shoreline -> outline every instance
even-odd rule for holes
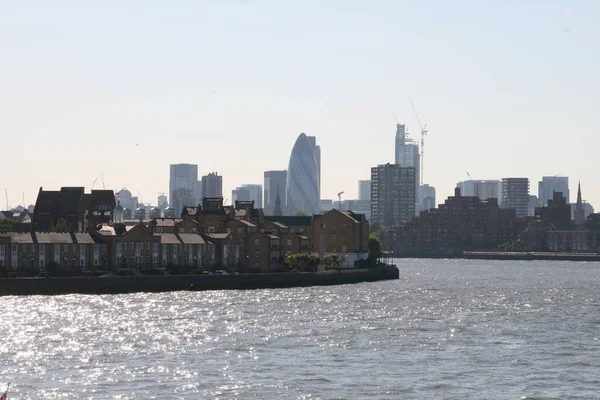
[[[338,270],[319,272],[265,273],[230,275],[185,275],[149,276],[82,277],[32,278],[16,279],[0,279],[0,296],[23,295],[101,294],[120,294],[124,293],[180,291],[231,290],[264,289],[338,285],[399,279],[399,269],[394,266],[382,266],[371,269]]]
[[[480,260],[494,260],[517,261],[575,261],[581,262],[600,261],[600,254],[592,253],[562,253],[540,252],[506,252],[484,251],[474,251],[470,252],[467,251],[455,254],[448,253],[448,254],[433,253],[399,254],[390,255],[390,258],[404,259],[407,258],[430,259],[457,259]]]

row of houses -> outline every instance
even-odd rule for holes
[[[148,222],[125,223],[123,209],[118,203],[112,210],[108,205],[94,204],[100,214],[94,214],[72,201],[73,209],[78,212],[69,213],[65,205],[59,207],[62,213],[69,217],[68,226],[87,226],[85,231],[73,230],[66,232],[41,231],[21,232],[0,232],[0,267],[13,274],[33,270],[44,272],[49,266],[59,265],[63,268],[97,273],[102,271],[119,273],[166,269],[171,266],[193,269],[235,268],[242,270],[272,271],[280,268],[288,255],[301,253],[324,254],[336,254],[344,266],[351,267],[359,260],[367,257],[369,225],[363,215],[346,211],[332,210],[322,215],[266,217],[261,209],[256,209],[253,202],[238,202],[233,206],[224,206],[222,198],[206,198],[197,207],[185,207],[180,218],[155,218]],[[41,221],[50,228],[59,220],[49,208],[42,219],[34,217],[34,221]],[[101,196],[109,200],[110,196]]]

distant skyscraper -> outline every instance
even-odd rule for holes
[[[222,182],[222,177],[216,172],[212,172],[207,175],[202,176],[202,197],[211,198],[218,198],[223,197]]]
[[[314,136],[307,136],[308,139],[313,149],[317,166],[317,172],[319,185],[318,188],[319,199],[320,199],[321,189],[320,185],[321,183],[321,150],[320,146],[316,144],[316,137]]]
[[[541,181],[538,182],[538,197],[542,207],[548,205],[548,201],[553,199],[553,192],[561,192],[567,203],[571,202],[570,201],[569,181],[568,177],[548,176],[544,176]]]
[[[421,207],[420,211],[428,210],[436,207],[436,191],[434,187],[427,184],[423,184],[425,185],[420,186],[420,191]]]
[[[412,167],[402,167],[399,165],[390,163],[371,168],[371,222],[386,226],[391,226],[400,222],[409,220],[415,216],[415,201],[416,195],[415,190],[416,168]]]
[[[502,178],[501,208],[511,208],[515,209],[516,215],[518,217],[526,217],[530,210],[529,183],[529,178]]]
[[[271,171],[264,171],[264,212],[274,214],[278,190],[280,197],[280,204],[283,211],[285,208],[286,187],[287,177],[287,170],[275,170]]]
[[[198,172],[198,166],[195,164],[171,164],[170,167],[169,196],[169,202],[171,206],[179,205],[180,202],[176,199],[178,189],[184,189],[191,192],[192,202],[196,205],[198,204],[198,200],[196,190],[197,190]],[[186,202],[190,200],[186,195]],[[177,210],[179,213],[181,210]]]
[[[168,207],[168,202],[167,197],[164,193],[160,193],[158,196],[157,204],[159,209],[164,209]]]
[[[286,193],[286,201],[289,214],[293,215],[300,212],[310,215],[316,214],[319,209],[320,194],[319,171],[320,162],[317,161],[316,155],[320,153],[320,148],[317,153],[313,140],[311,140],[302,132],[298,137],[294,145],[290,158],[288,170]]]
[[[408,134],[405,125],[401,124],[396,124],[395,151],[395,163],[403,167],[414,167],[416,171],[416,176],[415,191],[416,195],[415,200],[417,205],[420,205],[419,196],[420,174],[420,156],[418,143],[411,138],[408,138]]]
[[[496,199],[500,199],[501,193],[501,181],[497,180],[468,180],[457,183],[457,187],[461,189],[461,195],[465,197],[479,197],[480,200]]]
[[[238,187],[232,191],[232,204],[235,204],[235,200],[242,201],[250,201],[254,200],[254,208],[262,208],[262,185],[254,184],[245,184],[240,187]]]
[[[369,180],[359,180],[358,183],[358,199],[361,200],[366,200],[370,201],[371,197],[371,181]]]

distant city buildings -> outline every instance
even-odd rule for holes
[[[168,207],[168,201],[167,197],[164,193],[160,193],[158,196],[157,202],[158,208],[162,209],[163,210]]]
[[[264,172],[264,212],[271,215],[275,210],[277,194],[279,193],[282,210],[286,208],[286,202],[285,204],[286,194],[287,174],[287,170],[273,170]]]
[[[311,215],[318,213],[320,204],[320,149],[316,144],[314,137],[309,138],[302,132],[298,137],[293,147],[289,162],[286,186],[286,193],[287,213],[293,215],[300,213]]]
[[[460,189],[463,196],[472,196],[479,197],[480,200],[496,199],[500,200],[501,194],[501,181],[497,180],[469,180],[465,181],[461,181],[456,186]]]
[[[570,200],[569,181],[569,177],[551,176],[544,176],[541,181],[538,182],[538,195],[539,201],[541,206],[546,206],[549,201],[553,199],[553,193],[558,192],[562,193],[568,203]]]
[[[415,210],[420,207],[419,193],[420,177],[420,159],[419,146],[417,142],[411,138],[408,138],[408,133],[405,125],[401,124],[396,124],[395,151],[395,164],[399,165],[402,167],[414,167],[416,175],[415,186]]]
[[[128,189],[124,188],[116,192],[115,197],[115,201],[119,202],[124,209],[131,210],[135,210],[139,205],[137,196],[132,196],[132,193]]]
[[[212,172],[207,175],[202,176],[202,182],[201,180],[202,188],[202,198],[218,198],[223,197],[223,188],[222,177],[216,172]]]
[[[529,178],[503,178],[501,185],[501,199],[500,206],[503,208],[511,208],[515,209],[516,215],[518,217],[525,217],[529,215],[530,207],[529,184]]]
[[[262,208],[262,185],[256,184],[243,184],[242,186],[238,187],[232,191],[232,196],[231,201],[233,205],[237,201],[254,201],[254,208]]]
[[[410,219],[415,216],[415,208],[416,188],[415,183],[417,176],[415,167],[402,167],[397,164],[388,164],[390,163],[371,168],[371,223],[377,223],[384,226],[391,226]]]
[[[358,183],[358,199],[362,201],[370,201],[371,199],[371,181],[369,180],[359,180]]]
[[[184,203],[192,199],[192,204],[198,204],[198,200],[202,194],[198,192],[198,166],[195,164],[171,164],[170,167],[169,194],[169,204],[177,209]],[[179,193],[187,197],[184,199],[178,199],[177,194]]]
[[[436,191],[434,187],[426,184],[420,186],[420,194],[419,198],[421,199],[421,206],[419,211],[423,211],[431,209],[436,208]]]

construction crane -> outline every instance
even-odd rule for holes
[[[420,164],[421,168],[420,175],[420,185],[423,185],[424,169],[424,138],[425,136],[428,132],[426,128],[427,128],[427,124],[423,125],[422,124],[420,120],[416,111],[416,109],[413,102],[411,98],[409,96],[409,100],[414,113],[418,123],[421,130],[421,155]]]
[[[341,198],[342,194],[346,193],[343,190],[341,193],[340,191],[337,195],[339,200],[339,208],[341,211],[342,205]]]
[[[103,190],[106,190],[105,185],[103,174],[104,173],[100,172],[101,178],[102,180]]]

